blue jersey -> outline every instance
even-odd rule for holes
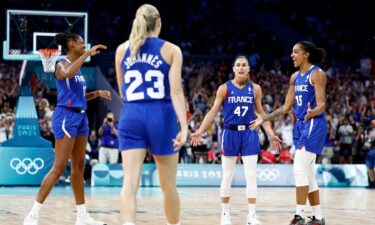
[[[314,70],[321,69],[317,66],[314,65],[302,76],[299,70],[298,73],[296,77],[295,76],[294,85],[295,92],[294,111],[295,115],[298,120],[303,120],[306,114],[308,106],[308,102],[313,110],[317,105],[315,95],[315,91],[314,87],[311,82],[311,74]],[[320,113],[322,114],[317,115],[317,117],[324,115],[324,112]]]
[[[260,149],[259,138],[256,131],[248,129],[250,122],[255,119],[254,110],[255,94],[253,86],[251,82],[249,82],[242,88],[237,88],[231,81],[227,81],[227,95],[223,103],[224,125],[224,129],[221,136],[221,151],[224,156],[240,156],[255,155],[259,153]]]
[[[65,80],[60,80],[56,79],[57,99],[57,106],[61,106],[69,108],[77,108],[85,110],[87,109],[86,94],[86,83],[84,77],[79,69],[76,74],[73,77],[64,79]],[[71,63],[67,58],[61,60],[66,60],[67,62]]]
[[[223,103],[224,126],[225,125],[248,124],[255,119],[254,110],[255,94],[253,86],[251,82],[248,82],[245,87],[241,89],[236,87],[232,82],[233,81],[229,81],[225,84],[227,84],[227,96]]]
[[[124,151],[132,149],[149,149],[152,155],[167,155],[176,153],[177,151],[173,146],[173,140],[176,136],[178,132],[177,118],[171,101],[169,80],[168,78],[170,66],[162,57],[160,51],[166,41],[156,38],[147,38],[144,43],[140,48],[135,58],[130,58],[130,49],[126,50],[121,66],[124,78],[121,90],[124,96],[124,100],[119,123],[119,150]]]
[[[168,76],[170,67],[161,56],[160,50],[166,41],[158,38],[147,38],[144,43],[140,48],[135,58],[130,58],[130,48],[127,49],[121,65],[124,78],[121,90],[123,94],[125,102],[137,102],[157,100],[170,100],[170,88]]]
[[[294,85],[295,91],[294,112],[297,120],[294,126],[293,133],[294,144],[298,150],[304,146],[305,146],[306,150],[320,155],[322,152],[326,137],[327,133],[327,123],[324,116],[324,112],[310,119],[305,122],[303,121],[307,111],[308,107],[308,102],[313,110],[317,105],[315,95],[315,90],[312,84],[311,79],[311,73],[315,70],[320,68],[314,65],[302,76],[299,71],[296,77],[295,76]]]

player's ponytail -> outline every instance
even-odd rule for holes
[[[316,47],[314,56],[315,58],[313,64],[318,64],[323,62],[326,56],[326,51],[322,48],[317,48]]]
[[[306,41],[302,41],[297,43],[298,44],[300,44],[303,50],[311,54],[309,55],[308,60],[308,61],[313,64],[318,64],[322,63],[326,56],[326,53],[324,49],[322,48],[317,48],[312,42]]]
[[[148,4],[144,4],[137,10],[135,18],[133,22],[131,33],[129,38],[130,44],[130,48],[131,58],[135,57],[141,45],[143,45],[146,38],[148,32],[156,30],[155,29],[156,25],[156,21],[160,16],[160,15],[157,9],[153,6]]]
[[[61,45],[64,50],[67,51],[68,49],[68,42],[71,41],[76,41],[79,37],[79,35],[74,33],[64,33],[60,32],[62,33],[57,33],[54,38],[54,41],[56,45]]]
[[[66,40],[65,33],[57,33],[54,38],[54,41],[56,45],[62,45],[62,46],[66,45]]]

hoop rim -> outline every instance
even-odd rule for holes
[[[61,54],[61,50],[60,49],[50,48],[46,48],[42,49],[39,49],[37,50],[39,54],[43,55],[45,57],[49,58],[54,55],[57,56],[59,56]]]

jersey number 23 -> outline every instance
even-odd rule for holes
[[[125,73],[124,78],[125,83],[128,84],[130,83],[126,91],[126,99],[129,101],[141,100],[145,98],[145,94],[153,99],[160,99],[164,98],[165,94],[165,89],[163,81],[164,79],[164,75],[161,71],[157,70],[149,70],[145,73],[144,80],[140,71],[136,70],[130,70]],[[148,87],[145,92],[143,91],[135,91],[144,82],[153,82],[153,87]],[[155,79],[152,78],[157,78]]]

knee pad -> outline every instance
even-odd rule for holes
[[[257,198],[257,186],[255,182],[255,186],[249,186],[249,184],[247,184],[246,189],[246,197],[249,198]]]
[[[256,176],[256,172],[252,170],[245,170],[246,184],[246,194],[247,198],[256,198],[257,196],[257,187]]]
[[[299,164],[294,164],[293,170],[295,178],[295,182],[297,187],[304,186],[308,186],[309,184],[309,178],[306,172],[305,168],[303,168],[303,166]]]
[[[222,182],[220,189],[220,197],[230,197],[230,192],[231,188],[230,184],[229,186],[222,185],[224,184]]]
[[[232,180],[234,175],[234,171],[226,171],[225,173],[224,171],[223,177],[221,182],[220,191],[221,197],[228,197],[230,196],[230,192]]]
[[[235,172],[235,162],[236,158],[234,157],[230,157],[226,158],[223,158],[222,164],[223,170],[222,172],[223,176],[221,183],[220,190],[220,196],[223,197],[228,197],[230,196],[230,192],[232,180]]]
[[[315,175],[311,175],[313,176],[310,176],[309,181],[309,188],[308,193],[311,193],[317,191],[319,189]]]

